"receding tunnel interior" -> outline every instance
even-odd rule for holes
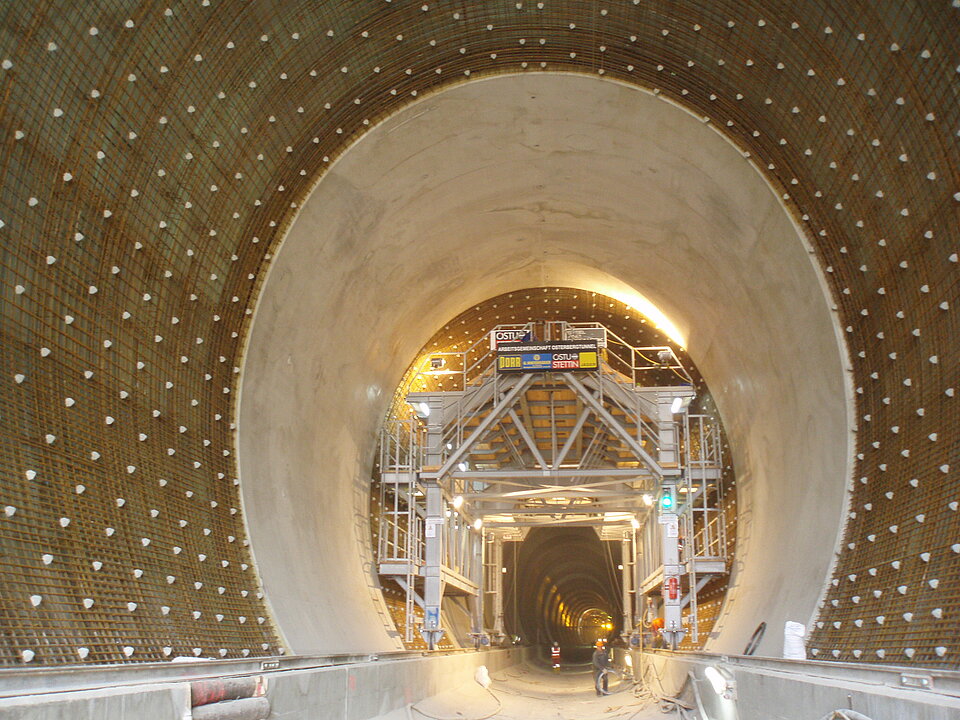
[[[507,629],[515,628],[515,634],[538,644],[558,643],[563,646],[592,646],[598,639],[608,641],[618,636],[622,630],[618,571],[619,547],[614,550],[609,542],[603,542],[592,528],[545,528],[532,530],[520,545],[511,594],[507,595]]]

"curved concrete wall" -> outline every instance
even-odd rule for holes
[[[808,621],[826,579],[839,530],[850,449],[844,365],[827,299],[797,230],[763,179],[739,152],[700,120],[655,97],[614,83],[572,75],[504,76],[459,86],[409,106],[367,134],[330,169],[305,203],[278,254],[260,299],[244,363],[239,422],[241,483],[253,548],[277,620],[294,652],[364,651],[391,647],[373,599],[365,492],[377,428],[395,385],[418,348],[443,322],[470,305],[500,292],[537,285],[565,285],[620,295],[631,287],[657,304],[686,336],[690,353],[717,398],[738,470],[741,523],[736,572],[714,649],[738,652],[761,619],[772,629],[759,651],[777,653],[783,620]]]

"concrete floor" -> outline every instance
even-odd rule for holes
[[[387,716],[392,720],[486,720],[594,720],[618,718],[622,720],[645,720],[663,717],[655,702],[648,698],[635,697],[630,686],[606,696],[598,697],[593,689],[589,666],[564,667],[557,674],[546,668],[527,664],[514,666],[491,676],[493,681],[489,693],[473,680],[415,704],[408,715],[403,711]]]

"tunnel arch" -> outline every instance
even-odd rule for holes
[[[633,88],[576,75],[500,76],[457,86],[409,106],[367,134],[329,170],[300,210],[263,288],[246,355],[240,412],[240,457],[245,505],[254,550],[279,623],[298,652],[337,643],[335,628],[351,626],[371,649],[388,645],[369,599],[373,585],[365,533],[356,531],[375,432],[389,393],[418,347],[445,319],[491,295],[532,284],[568,285],[612,294],[640,292],[686,333],[689,351],[715,393],[748,494],[740,514],[752,526],[734,578],[732,611],[722,620],[718,648],[740,646],[759,620],[810,619],[829,569],[842,512],[851,441],[843,354],[820,277],[780,200],[736,149],[689,113]],[[781,505],[793,506],[812,529],[809,547],[792,564],[804,572],[787,573],[783,559],[798,552],[770,521]],[[332,550],[312,568],[292,568],[288,546],[304,542]],[[342,519],[322,527],[303,512],[313,506],[336,508]],[[311,320],[334,317],[339,325],[312,333]],[[342,594],[317,604],[316,598],[332,581]],[[347,569],[343,559],[364,553],[368,564]],[[801,490],[806,482],[819,488],[816,500]],[[274,518],[289,518],[290,528],[276,529]]]

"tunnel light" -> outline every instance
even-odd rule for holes
[[[618,564],[617,569],[619,570],[623,570],[623,566],[622,564]]]
[[[717,695],[725,699],[735,699],[736,694],[735,681],[715,666],[707,666],[704,672],[706,678],[710,683],[713,689]]]
[[[507,571],[507,569],[506,567],[502,567],[501,570],[501,571],[504,575]]]
[[[644,493],[642,496],[642,499],[645,505],[649,507],[653,505],[654,498],[652,494],[648,493]],[[636,520],[633,521],[636,522]]]
[[[681,410],[683,402],[683,398],[679,397],[675,397],[673,401],[671,407],[671,413],[674,414],[678,413]]]
[[[631,519],[631,524],[634,530],[639,530],[641,526],[641,525],[637,518],[635,517]],[[652,504],[652,496],[649,503],[647,503],[648,505]]]
[[[469,465],[465,460],[464,462],[460,462],[457,467],[458,467],[459,471],[464,472],[465,472],[469,469]]]
[[[649,318],[655,328],[663,333],[682,348],[686,347],[686,337],[654,303],[636,291],[621,284],[612,282],[608,283],[600,283],[591,289],[615,299],[627,305],[629,309],[634,309]]]
[[[458,495],[453,500],[453,507],[458,510],[462,507],[464,500],[462,496]]]
[[[425,402],[418,402],[412,404],[416,413],[420,418],[425,418],[429,417],[430,413],[430,409],[429,405]]]
[[[473,525],[474,529],[479,531],[482,527],[483,526],[483,522],[481,518],[477,518],[474,522]]]

